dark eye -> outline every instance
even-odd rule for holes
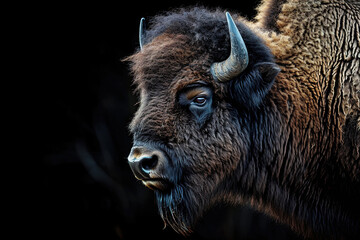
[[[201,106],[205,105],[206,102],[206,98],[204,97],[196,97],[193,101],[193,103],[199,106]]]
[[[178,97],[178,101],[179,105],[186,115],[191,117],[192,116],[187,114],[191,113],[194,118],[202,125],[211,115],[213,108],[212,104],[213,98],[213,92],[210,87],[201,85],[201,86],[195,85],[197,86],[190,86],[184,89],[179,93]]]

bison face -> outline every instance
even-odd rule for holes
[[[134,145],[128,158],[130,166],[136,178],[142,181],[144,185],[154,190],[160,214],[164,221],[180,233],[188,234],[196,220],[210,206],[229,197],[232,193],[232,189],[238,188],[241,174],[248,163],[248,154],[251,144],[250,128],[252,128],[251,109],[257,108],[271,85],[278,70],[268,62],[259,64],[250,58],[248,69],[243,72],[241,76],[225,83],[215,80],[210,70],[214,61],[223,60],[229,52],[230,47],[225,18],[218,15],[217,24],[224,28],[223,34],[216,37],[198,37],[201,41],[194,40],[194,36],[165,32],[153,37],[138,53],[130,57],[135,80],[140,97],[140,106],[130,126],[134,139]],[[209,19],[202,19],[203,24],[214,22],[214,14],[208,14]],[[206,44],[214,45],[221,43],[221,47],[209,49]],[[218,27],[211,25],[208,32],[217,31]],[[183,28],[187,24],[192,27],[193,21],[183,23]],[[252,35],[246,32],[245,43]],[[174,17],[173,22],[179,24],[180,20]],[[163,21],[171,25],[171,20]],[[256,57],[256,52],[248,55]],[[193,17],[199,16],[193,12]],[[252,46],[258,51],[258,46]]]

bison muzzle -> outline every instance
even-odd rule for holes
[[[170,182],[166,176],[170,175],[166,171],[170,168],[168,159],[162,151],[145,146],[145,144],[141,145],[136,144],[132,149],[128,159],[129,160],[129,164],[136,178],[142,181],[144,185],[154,190],[156,189],[164,191],[170,187]]]

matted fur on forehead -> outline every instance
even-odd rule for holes
[[[154,39],[151,43],[144,46],[143,50],[128,58],[132,63],[132,71],[134,75],[134,82],[139,89],[148,89],[155,90],[160,86],[167,86],[167,88],[185,66],[187,66],[191,63],[195,56],[196,52],[189,44],[189,40],[187,36],[183,35],[167,34],[162,34]]]
[[[199,81],[206,82],[214,88],[215,94],[222,96],[226,95],[226,88],[224,84],[214,81],[210,72],[211,61],[208,54],[201,51],[201,48],[197,47],[190,43],[189,37],[181,34],[169,34],[165,33],[157,37],[150,43],[144,46],[142,50],[126,59],[132,62],[132,72],[134,76],[134,84],[137,86],[136,91],[140,92],[144,89],[148,95],[153,93],[157,95],[161,93],[170,94],[174,96],[183,88],[188,85]]]

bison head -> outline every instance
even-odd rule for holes
[[[136,114],[130,125],[130,129],[134,137],[134,144],[128,159],[135,176],[155,192],[160,214],[164,221],[179,233],[188,234],[195,222],[209,207],[218,202],[226,201],[230,202],[237,197],[244,185],[251,178],[251,174],[245,173],[254,160],[251,154],[254,142],[254,130],[261,119],[259,114],[265,106],[267,94],[273,83],[279,69],[274,63],[272,55],[260,38],[239,21],[235,24],[230,15],[219,11],[211,12],[202,8],[183,10],[154,18],[150,28],[144,33],[142,19],[140,30],[140,51],[128,58],[132,63],[132,69],[137,90],[140,95],[140,105]]]

